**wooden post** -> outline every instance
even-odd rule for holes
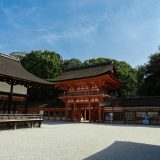
[[[34,122],[32,120],[31,122],[31,128],[35,127],[34,126]]]
[[[75,115],[76,109],[76,105],[74,101],[73,113],[73,118],[74,122],[76,119]]]
[[[12,105],[12,101],[13,87],[13,83],[11,82],[10,95],[9,95],[8,108],[8,114],[10,114],[10,110]]]
[[[41,122],[43,121],[39,121],[39,128],[41,128]]]
[[[48,111],[48,121],[50,118],[50,111]]]
[[[91,109],[90,98],[89,101],[89,122],[91,122]]]
[[[96,121],[96,109],[94,105],[93,109],[93,113],[94,117],[93,121],[94,120],[95,123]]]
[[[136,112],[134,110],[134,124],[136,124]]]
[[[57,114],[56,110],[53,110],[53,115],[55,121],[56,119],[56,112]]]
[[[49,121],[49,111],[47,111],[47,116]]]
[[[68,114],[67,101],[66,103],[67,99],[65,102],[65,120],[67,120]]]
[[[86,108],[84,106],[84,123],[86,120]]]
[[[28,95],[26,96],[25,107],[25,114],[29,113],[28,112]],[[27,89],[28,91],[28,88]]]
[[[104,110],[102,106],[101,117],[101,121],[104,122]]]
[[[125,112],[123,110],[123,124],[125,124]]]
[[[99,122],[101,122],[101,108],[100,103],[98,107],[99,113]]]
[[[17,129],[17,124],[18,123],[14,122],[14,129]]]
[[[62,120],[62,111],[60,111],[60,120]]]
[[[65,113],[65,120],[67,120],[68,114],[68,110],[66,106]]]
[[[6,111],[6,103],[8,102],[4,101],[3,102],[3,115]]]
[[[16,112],[16,102],[14,100],[13,107],[13,114],[17,113]]]

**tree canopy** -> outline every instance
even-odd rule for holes
[[[21,59],[22,64],[25,68],[26,69],[32,73],[42,78],[46,79],[53,78],[60,74],[62,71],[62,60],[61,56],[57,53],[52,51],[46,51],[48,50],[43,51],[39,50],[40,51],[31,51],[31,53],[27,54],[22,58]]]
[[[138,93],[143,96],[160,96],[160,52],[157,52],[149,57],[149,59],[148,63],[138,67],[139,73],[139,79],[140,83]]]
[[[63,70],[70,70],[68,69],[79,67],[83,65],[83,64],[79,59],[73,58],[72,59],[66,60],[63,61]]]
[[[94,58],[87,60],[84,61],[84,65],[92,65],[100,63],[102,63],[107,62],[112,60],[108,58],[104,58],[100,57],[101,58]]]
[[[136,96],[138,87],[138,81],[137,77],[138,73],[137,69],[132,68],[129,64],[123,61],[121,61],[113,60],[114,65],[115,63],[116,73],[116,78],[124,83],[124,85],[121,89],[117,91],[118,96],[121,97],[127,97]]]

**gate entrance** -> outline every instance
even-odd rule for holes
[[[81,122],[89,122],[89,110],[88,110],[84,108],[82,109],[81,110]]]

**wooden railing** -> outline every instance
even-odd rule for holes
[[[107,94],[105,95],[109,94],[107,92],[99,91],[81,91],[83,92],[78,92],[68,93],[64,93],[60,95],[63,96],[79,96],[90,95],[94,95]]]
[[[13,128],[16,129],[17,127],[17,126],[21,125],[21,128],[25,127],[26,128],[30,128],[28,127],[32,128],[37,126],[40,127],[41,127],[41,123],[43,120],[43,116],[39,114],[0,114],[0,124],[7,124],[6,126],[9,126],[9,128]],[[2,125],[3,126],[5,125]],[[1,129],[1,126],[0,127]]]
[[[34,120],[43,120],[43,116],[39,114],[0,114],[0,122],[3,121],[19,121]]]

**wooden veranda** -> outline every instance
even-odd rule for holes
[[[39,114],[0,114],[0,123],[1,129],[9,129],[26,128],[41,127],[41,124],[43,120],[43,116]]]

